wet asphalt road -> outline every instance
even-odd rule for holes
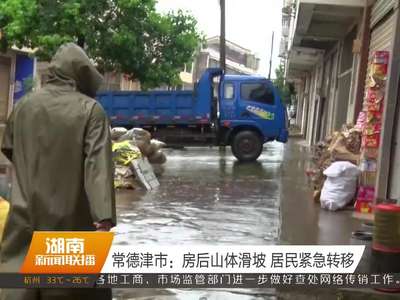
[[[168,160],[164,172],[160,178],[160,187],[156,191],[148,193],[139,190],[119,192],[117,197],[118,217],[119,224],[116,229],[115,244],[208,244],[212,245],[233,244],[277,244],[279,239],[280,219],[279,205],[281,185],[279,181],[284,146],[278,143],[267,146],[261,158],[255,163],[241,164],[232,156],[229,147],[225,152],[220,152],[218,148],[190,148],[182,150],[166,150]],[[143,290],[117,290],[113,293],[121,299],[251,299],[275,299],[271,290],[254,291],[248,290]]]
[[[308,163],[308,150],[295,140],[285,145],[274,143],[266,144],[262,155],[257,162],[243,164],[236,161],[227,147],[225,152],[220,152],[218,148],[190,148],[183,150],[165,150],[168,158],[164,173],[159,178],[161,186],[155,191],[146,193],[142,190],[117,192],[117,201],[118,225],[115,230],[116,234],[114,242],[119,245],[150,244],[172,245],[187,244],[206,244],[215,245],[230,244],[239,245],[300,244],[352,244],[351,231],[359,226],[359,222],[352,220],[349,216],[350,212],[332,213],[321,211],[317,204],[313,203],[304,171]],[[262,289],[250,290],[242,289],[222,290],[133,289],[129,290],[115,289],[114,299],[197,300],[306,299],[394,299],[390,296],[377,295],[367,291],[299,291]]]
[[[217,148],[192,148],[185,150],[167,150],[168,160],[164,173],[160,179],[160,187],[155,191],[149,193],[137,192],[120,192],[118,199],[118,209],[119,223],[117,230],[116,242],[120,244],[128,243],[185,244],[274,244],[279,236],[279,208],[280,190],[279,175],[283,149],[281,145],[277,144],[267,148],[260,161],[250,164],[241,164],[236,161],[227,149],[225,155],[219,153]]]

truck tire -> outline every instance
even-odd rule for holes
[[[241,131],[236,134],[233,138],[231,145],[232,153],[239,161],[244,162],[248,162],[257,160],[261,153],[263,149],[263,142],[261,137],[257,133],[253,131],[245,130],[246,131]]]

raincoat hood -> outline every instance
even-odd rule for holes
[[[52,59],[49,69],[52,77],[72,85],[76,86],[78,91],[90,97],[94,97],[103,80],[102,75],[98,72],[93,64],[82,48],[72,43],[67,43],[60,47]]]
[[[101,82],[101,77],[82,49],[72,43],[60,47],[51,64],[51,77],[47,86],[26,95],[16,103],[8,120],[3,135],[2,151],[13,164],[12,173],[12,184],[9,213],[0,247],[0,272],[18,272],[26,256],[34,231],[96,231],[95,223],[106,221],[116,224],[115,199],[113,180],[113,167],[109,120],[100,103],[88,95],[93,95]],[[20,300],[25,299],[105,299],[96,297],[46,297],[40,292],[40,298],[29,297],[24,294],[20,297],[15,296],[5,297],[2,290],[0,299]]]

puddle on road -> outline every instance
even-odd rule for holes
[[[157,191],[146,193],[142,191],[122,191],[118,193],[117,201],[118,225],[115,230],[115,245],[151,244],[166,245],[188,244],[193,245],[199,244],[222,245],[258,245],[278,243],[280,223],[279,207],[280,191],[280,170],[283,153],[283,145],[271,142],[265,149],[264,153],[257,162],[244,164],[236,161],[227,147],[226,154],[220,153],[218,148],[191,148],[183,150],[167,150],[168,160],[164,173],[160,178],[160,186]],[[178,290],[174,289],[162,290],[146,290],[117,290],[113,293],[117,299],[203,299],[275,299],[268,290],[257,291],[253,290]]]
[[[116,229],[116,244],[224,244],[275,244],[279,236],[279,210],[280,188],[279,176],[281,160],[281,146],[268,148],[258,163],[240,164],[229,155],[220,156],[217,149],[201,148],[169,151],[166,169],[160,180],[161,185],[158,190],[147,193],[140,191],[123,191],[118,194],[118,217],[119,223]]]
[[[291,228],[302,216],[295,210],[293,225],[286,215],[286,224],[281,223],[280,209],[280,197],[296,197],[287,203],[296,205],[299,198],[306,197],[298,189],[304,189],[304,171],[307,151],[290,142],[286,146],[276,143],[268,143],[258,163],[240,164],[231,155],[228,147],[225,155],[218,153],[218,148],[199,148],[184,150],[168,150],[168,161],[165,172],[160,179],[161,185],[157,191],[149,193],[137,191],[123,191],[118,194],[117,209],[119,223],[116,229],[115,243],[121,245],[149,244],[170,245],[184,244],[237,245],[266,245],[279,243],[281,226],[289,227],[281,230],[291,231],[291,235],[298,234],[304,239],[304,235],[319,235],[310,229],[316,226],[313,220],[309,220],[308,228]],[[144,300],[257,300],[265,299],[300,300],[314,299],[319,300],[357,300],[396,299],[398,295],[375,293],[371,290],[289,289],[278,290],[268,289],[198,289],[194,290],[182,289],[115,289],[114,294],[115,300],[139,299]],[[291,189],[289,194],[282,188]]]

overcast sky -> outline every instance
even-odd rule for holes
[[[281,32],[281,16],[282,0],[226,0],[226,38],[231,41],[251,50],[256,53],[261,60],[259,73],[267,76],[268,73],[272,31],[275,31],[273,70],[272,74],[274,78],[274,71],[279,63],[278,55]],[[197,18],[198,24],[200,30],[208,37],[219,35],[220,25],[220,19],[219,0],[158,0],[157,8],[161,12],[166,12],[181,9],[189,12]]]

